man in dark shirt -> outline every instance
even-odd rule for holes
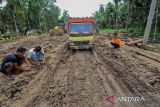
[[[25,62],[25,57],[24,56],[26,49],[22,47],[21,47],[17,48],[17,49],[16,53],[11,53],[5,56],[5,57],[2,62],[1,67],[1,72],[4,74],[8,75],[12,74],[16,71],[17,72],[30,71],[31,69],[32,68],[25,69],[20,66]]]

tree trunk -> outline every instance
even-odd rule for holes
[[[156,35],[157,31],[157,27],[158,17],[158,3],[157,6],[156,17],[155,30],[155,32],[153,40],[155,40]]]
[[[152,0],[149,14],[147,23],[145,32],[144,36],[144,40],[143,41],[144,45],[147,45],[149,36],[150,35],[151,27],[154,15],[156,6],[157,0]]]
[[[13,18],[14,22],[15,30],[17,34],[19,33],[16,21],[16,17],[14,11],[12,11]]]
[[[116,7],[115,14],[115,25],[117,29],[117,20],[118,16],[117,18],[118,14],[118,11],[117,13],[118,7],[118,3],[115,3]]]
[[[138,43],[142,43],[144,41],[142,40],[137,40],[133,41],[127,42],[124,44],[131,46],[129,45],[134,45]]]
[[[128,23],[130,15],[130,4],[128,0],[128,13],[126,23],[125,29],[127,33],[128,27]]]
[[[46,32],[47,32],[47,28],[46,21],[44,15],[43,16],[45,27]]]
[[[29,18],[27,19],[28,25],[28,30],[32,29],[30,27],[30,23]]]

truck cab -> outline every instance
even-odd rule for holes
[[[95,35],[94,31],[95,33],[94,28],[94,18],[92,17],[88,18],[68,18],[68,26],[69,42],[69,48],[72,49],[93,49],[94,47],[94,39]]]

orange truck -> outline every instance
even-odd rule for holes
[[[69,28],[67,28],[69,36],[69,44],[68,44],[70,49],[93,49],[94,47],[94,41],[95,33],[94,22],[94,18],[92,17],[87,17],[85,18],[68,18],[68,25],[67,27]]]

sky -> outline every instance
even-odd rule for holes
[[[112,2],[114,0],[57,0],[57,3],[56,4],[60,7],[62,11],[60,12],[63,12],[63,10],[67,10],[71,18],[72,17],[88,17],[92,16],[92,12],[93,13],[97,10],[99,9],[99,5],[102,4],[106,5],[108,2]]]
[[[6,2],[2,2],[2,4],[0,4],[0,7],[4,7],[6,4]]]

